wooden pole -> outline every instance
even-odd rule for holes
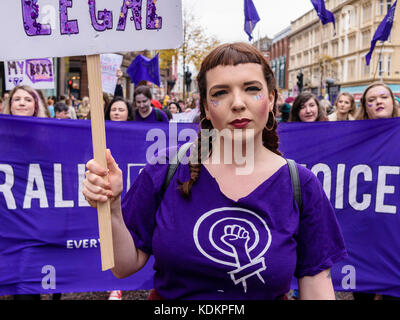
[[[87,55],[87,63],[89,90],[89,96],[91,108],[91,120],[92,138],[94,159],[103,167],[107,169],[106,156],[106,143],[105,132],[104,109],[101,74],[100,63],[100,55]],[[100,245],[102,268],[103,271],[110,269],[114,267],[114,257],[112,235],[110,202],[108,201],[105,203],[97,203]]]

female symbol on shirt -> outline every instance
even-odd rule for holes
[[[264,220],[257,214],[249,210],[241,208],[219,208],[203,214],[197,222],[194,229],[194,240],[198,249],[204,256],[213,261],[224,265],[233,267],[228,273],[235,285],[242,283],[245,293],[247,290],[246,279],[256,275],[262,283],[265,283],[260,273],[266,269],[264,255],[270,246],[271,240],[271,234]]]

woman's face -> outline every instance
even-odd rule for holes
[[[140,113],[144,114],[148,113],[151,107],[151,100],[143,94],[137,94],[135,98],[135,103]]]
[[[345,114],[349,113],[351,110],[351,98],[345,95],[341,95],[338,100],[336,105],[337,111],[338,113]]]
[[[169,111],[173,114],[178,113],[178,109],[176,105],[174,104],[170,104],[168,108],[169,108]]]
[[[267,85],[261,65],[254,63],[247,63],[234,66],[229,65],[225,66],[220,65],[206,72],[207,93],[206,100],[204,104],[207,119],[211,120],[213,127],[219,131],[226,129],[237,132],[244,129],[252,129],[255,131],[246,130],[245,140],[251,138],[262,141],[262,132],[268,122],[269,112],[273,111],[274,94],[268,91]]]
[[[18,89],[14,94],[11,100],[11,113],[12,115],[23,116],[33,116],[35,111],[35,101],[33,96],[26,91],[22,89]]]
[[[127,121],[128,117],[128,108],[126,104],[122,101],[118,101],[113,103],[110,109],[110,120],[115,121]]]
[[[317,120],[318,116],[318,106],[314,98],[310,98],[309,100],[304,103],[301,107],[299,111],[299,117],[302,122],[314,122]]]
[[[366,110],[369,119],[391,118],[393,113],[394,102],[390,93],[389,90],[382,86],[377,86],[372,88],[367,92],[365,98]]]

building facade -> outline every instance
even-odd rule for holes
[[[372,38],[379,24],[394,1],[390,0],[325,0],[326,6],[335,16],[336,24],[336,31],[331,23],[323,26],[313,9],[291,23],[290,41],[289,76],[288,89],[293,95],[297,95],[297,75],[301,72],[303,76],[304,90],[309,90],[321,97],[328,97],[333,102],[339,92],[351,92],[357,101],[368,84],[378,80],[385,81],[392,89],[396,95],[400,95],[400,8],[396,10],[392,31],[389,40],[383,43],[378,42],[373,53],[369,66],[366,65],[365,57],[369,50]]]
[[[272,40],[272,43],[270,47],[269,59],[271,67],[275,75],[277,85],[285,97],[288,95],[288,81],[289,47],[289,37],[291,28],[287,27],[276,35]]]

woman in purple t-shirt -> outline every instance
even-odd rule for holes
[[[135,120],[143,122],[154,122],[158,121],[165,122],[170,122],[167,116],[164,112],[157,108],[152,106],[152,95],[149,87],[145,85],[141,85],[136,88],[134,93],[134,97],[133,97],[136,110],[135,111]]]
[[[189,163],[182,161],[165,191],[162,190],[168,167],[168,153],[156,157],[165,161],[146,165],[122,201],[122,173],[108,150],[107,155],[108,170],[102,168],[93,160],[88,161],[83,193],[92,206],[110,199],[111,203],[115,266],[112,270],[116,277],[126,277],[140,270],[146,263],[150,255],[154,254],[154,287],[158,297],[169,299],[281,299],[289,290],[293,276],[297,277],[301,299],[335,299],[329,272],[331,266],[346,255],[343,239],[332,207],[315,175],[310,170],[298,165],[303,207],[300,211],[295,200],[288,166],[278,149],[277,125],[273,112],[277,97],[274,74],[263,55],[253,46],[241,42],[218,46],[204,60],[197,78],[200,95],[200,132],[192,150]],[[107,174],[109,183],[102,180]]]

